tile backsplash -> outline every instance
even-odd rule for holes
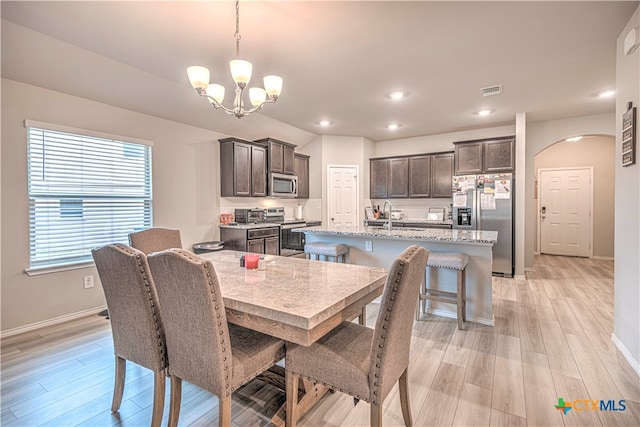
[[[391,201],[393,210],[398,210],[402,211],[402,219],[426,219],[428,210],[431,207],[438,207],[445,208],[445,217],[446,219],[453,199],[444,198],[428,199],[392,199]],[[382,210],[384,203],[384,199],[373,199],[370,206],[375,207],[379,206]]]
[[[285,219],[295,219],[298,204],[302,205],[303,213],[303,218],[308,220],[321,218],[321,199],[286,199],[264,198],[253,198],[230,197],[226,198],[220,198],[220,209],[219,213],[234,213],[235,208],[254,208],[281,207],[285,207]]]

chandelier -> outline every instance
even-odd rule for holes
[[[264,88],[254,87],[249,88],[249,98],[253,107],[248,110],[244,110],[243,95],[252,75],[252,63],[240,59],[240,41],[241,37],[239,29],[239,0],[236,0],[236,31],[234,35],[236,42],[236,59],[230,61],[230,71],[235,84],[235,98],[232,109],[222,105],[226,89],[222,85],[209,83],[209,70],[202,66],[190,66],[187,70],[190,82],[199,95],[207,97],[215,109],[221,109],[228,114],[239,118],[260,110],[265,103],[276,103],[281,92],[283,81],[282,77],[271,75],[264,77]]]

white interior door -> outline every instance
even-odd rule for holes
[[[328,198],[328,214],[329,226],[337,228],[346,229],[355,227],[358,223],[358,193],[357,174],[358,170],[357,166],[336,166],[330,165],[328,168],[328,188],[327,192]]]
[[[540,189],[540,203],[539,208],[540,228],[540,252],[547,254],[590,257],[591,253],[592,226],[591,215],[591,167],[582,169],[546,170],[541,170],[539,175]]]

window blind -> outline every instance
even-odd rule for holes
[[[95,136],[88,132],[50,129],[26,123],[28,140],[28,178],[30,249],[30,269],[64,266],[92,261],[91,249],[110,243],[127,243],[129,232],[152,227],[152,206],[151,169],[152,147],[146,144]]]

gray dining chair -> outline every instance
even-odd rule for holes
[[[282,340],[232,324],[227,324],[225,308],[216,272],[211,262],[183,249],[169,249],[149,256],[148,260],[157,287],[165,328],[168,355],[171,361],[168,371],[171,381],[171,392],[169,418],[169,426],[177,426],[180,411],[182,380],[187,381],[218,396],[219,426],[231,425],[231,393],[274,365],[285,356],[285,348]]]
[[[126,362],[130,361],[153,371],[154,375],[154,398],[151,425],[157,427],[161,423],[164,407],[166,368],[168,364],[163,323],[159,310],[157,294],[145,254],[139,250],[120,244],[110,244],[91,251],[105,295],[111,325],[115,357],[115,381],[111,412],[116,412],[120,407],[123,395],[126,371]]]
[[[168,229],[164,228],[150,228],[145,230],[128,234],[130,245],[148,255],[153,252],[156,252],[171,248],[182,248],[181,236],[179,230]]]
[[[420,284],[423,277],[429,253],[422,247],[415,245],[407,248],[392,263],[385,286],[377,319],[375,329],[349,322],[342,323],[310,346],[306,347],[288,343],[285,362],[286,404],[286,426],[294,427],[297,421],[298,383],[300,378],[323,384],[332,390],[337,390],[370,403],[370,426],[382,426],[382,403],[392,388],[398,381],[403,418],[406,426],[412,426],[408,384],[408,374],[409,354],[413,320]]]

